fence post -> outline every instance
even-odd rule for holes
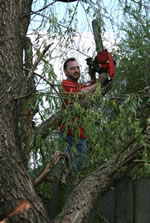
[[[136,187],[135,192],[135,223],[150,223],[150,178],[143,178],[141,179],[136,181],[135,183]]]
[[[116,184],[115,189],[115,223],[134,223],[134,185],[132,181],[129,177],[124,177]],[[141,221],[140,223],[142,223]],[[143,223],[145,223],[144,221]]]

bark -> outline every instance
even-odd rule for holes
[[[82,181],[80,185],[75,188],[69,197],[60,215],[56,218],[55,223],[85,223],[87,222],[89,213],[97,199],[99,196],[99,198],[107,192],[111,187],[113,185],[121,178],[132,168],[136,165],[133,161],[134,159],[138,157],[138,152],[144,148],[140,147],[142,148],[138,148],[134,147],[136,148],[131,148],[131,150],[130,151],[126,151],[123,153],[113,158],[105,164],[98,168],[93,174]]]
[[[54,223],[86,223],[88,219],[88,215],[98,197],[100,198],[103,195],[120,179],[132,169],[136,166],[136,160],[141,157],[141,153],[144,149],[144,146],[138,147],[136,144],[136,139],[133,139],[125,148],[124,150],[115,156],[110,160],[106,163],[98,168],[92,175],[84,179],[73,191],[69,197],[60,215],[56,218]],[[143,132],[145,142],[149,147],[150,143],[150,124],[148,119],[146,128]]]
[[[92,25],[94,37],[96,46],[96,50],[97,52],[101,52],[103,48],[102,38],[101,31],[101,22],[99,17],[98,17],[92,21]]]
[[[17,215],[10,216],[7,220],[11,219],[11,222],[49,222],[46,212],[40,200],[37,196],[33,188],[33,186],[28,174],[23,164],[21,153],[21,146],[18,135],[18,117],[20,109],[19,106],[22,105],[21,101],[16,101],[15,98],[28,92],[28,87],[23,70],[23,56],[24,40],[30,19],[29,15],[30,13],[32,1],[28,0],[13,1],[11,0],[0,0],[0,105],[0,147],[0,206],[0,220],[8,216],[22,201],[26,200],[30,202],[31,206],[29,209]]]
[[[20,223],[21,222],[39,223],[43,222],[46,223],[50,222],[46,212],[41,201],[38,197],[35,192],[27,171],[23,163],[23,159],[21,155],[21,143],[18,130],[18,117],[23,109],[23,99],[15,100],[22,95],[26,95],[30,89],[26,76],[23,71],[23,57],[24,41],[30,20],[30,15],[32,0],[22,0],[18,1],[10,0],[0,0],[0,105],[0,158],[0,220],[8,217],[8,222]],[[138,158],[137,152],[143,148],[137,148],[133,145],[130,145],[130,149],[115,157],[106,164],[97,169],[94,173],[83,181],[73,192],[69,198],[62,212],[55,221],[55,223],[59,222],[64,223],[70,222],[73,223],[86,222],[88,214],[93,204],[98,196],[104,194],[116,180],[123,176],[136,163],[132,162],[135,158]],[[23,200],[29,202],[29,208],[16,215],[11,215],[18,205],[22,204]],[[47,134],[42,129],[51,127],[47,120],[39,129],[45,138]]]
[[[40,135],[42,139],[43,138],[46,138],[50,133],[50,131],[52,131],[56,129],[60,126],[63,119],[63,112],[62,110],[54,114],[40,125],[41,126],[37,127],[36,131],[36,135]]]

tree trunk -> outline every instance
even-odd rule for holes
[[[0,0],[0,105],[0,156],[0,220],[8,216],[15,207],[24,200],[28,200],[31,205],[30,209],[19,214],[11,217],[12,222],[31,222],[35,223],[42,222],[49,222],[49,220],[41,202],[37,196],[33,188],[32,183],[23,164],[23,160],[21,156],[21,144],[18,135],[18,125],[17,127],[19,111],[21,111],[20,105],[24,104],[20,101],[17,101],[15,98],[26,93],[28,88],[23,70],[23,54],[24,40],[30,19],[30,15],[32,0],[26,0],[14,1],[10,0]]]
[[[28,94],[31,86],[27,81],[26,74],[23,73],[23,54],[24,42],[30,19],[30,15],[32,0],[21,0],[17,1],[13,0],[0,0],[0,106],[0,186],[0,220],[8,216],[16,206],[25,200],[29,201],[31,207],[27,210],[11,217],[9,222],[20,223],[20,222],[27,223],[46,223],[50,222],[46,212],[40,200],[35,192],[27,171],[23,163],[23,159],[21,151],[21,141],[19,137],[18,123],[20,114],[23,111],[24,99],[15,99]],[[100,167],[90,176],[83,181],[72,193],[70,197],[69,197],[63,210],[54,223],[74,223],[87,222],[88,213],[99,195],[103,195],[110,187],[113,184],[125,174],[134,164],[132,161],[136,158],[137,152],[142,148],[136,148],[133,143],[128,150],[111,159],[108,163]],[[43,132],[43,138],[47,133],[48,132]]]

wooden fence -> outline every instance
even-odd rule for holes
[[[91,212],[89,218],[88,223],[150,223],[150,178],[143,178],[139,180],[135,181],[127,177],[125,177],[118,182],[113,189],[108,192],[96,202],[95,207]],[[55,182],[53,189],[53,193],[51,201],[48,212],[49,212],[50,218],[54,219],[56,215],[60,212],[69,193],[70,193],[73,188],[60,185],[61,184]]]

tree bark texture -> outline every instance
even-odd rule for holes
[[[41,202],[37,196],[33,188],[32,183],[24,166],[22,161],[20,139],[19,141],[17,124],[19,112],[16,112],[22,110],[19,105],[22,105],[21,101],[14,100],[15,98],[28,92],[28,87],[23,70],[23,57],[24,39],[29,25],[32,0],[22,0],[18,1],[10,0],[0,0],[0,105],[0,156],[0,220],[8,216],[11,211],[20,203],[24,200],[28,200],[31,205],[30,209],[12,217],[8,218],[8,222],[31,222],[35,223],[42,222],[49,222],[49,220]]]
[[[15,100],[22,95],[29,93],[30,88],[27,81],[26,75],[23,71],[23,55],[24,41],[30,20],[30,15],[32,0],[0,0],[0,105],[1,103],[0,110],[0,220],[8,216],[10,212],[17,207],[18,204],[25,200],[29,201],[31,206],[28,210],[13,216],[8,219],[8,222],[21,223],[19,222],[28,223],[48,223],[49,221],[47,214],[41,202],[35,192],[33,186],[26,169],[23,164],[23,158],[21,155],[21,146],[18,129],[18,117],[23,109],[21,106],[23,105],[22,101],[23,99]],[[103,194],[111,188],[109,187],[124,175],[129,169],[135,165],[132,161],[137,157],[137,152],[143,148],[137,148],[133,143],[128,150],[123,152],[109,161],[108,163],[100,167],[90,176],[83,181],[72,193],[70,197],[69,197],[63,210],[54,223],[75,223],[86,222],[88,214],[98,196]],[[40,131],[45,128],[51,127],[55,124],[52,118],[50,122],[45,122],[38,131]],[[47,132],[43,132],[43,137],[46,137]],[[56,121],[59,123],[60,119]]]
[[[110,190],[113,185],[127,173],[132,169],[133,169],[136,164],[136,159],[140,158],[141,154],[144,150],[144,146],[137,146],[136,139],[134,139],[126,145],[124,150],[123,150],[111,159],[101,166],[88,177],[83,180],[80,185],[77,186],[73,191],[66,202],[64,207],[62,211],[56,219],[54,223],[87,223],[89,213],[96,201],[99,196],[99,198]],[[146,129],[143,132],[144,137],[146,145],[150,145],[150,124],[148,120]]]
[[[136,165],[133,161],[134,159],[138,157],[138,153],[142,148],[138,148],[133,145],[132,145],[130,149],[130,150],[123,152],[123,153],[116,156],[109,161],[105,164],[100,167],[90,176],[84,179],[84,181],[78,186],[74,189],[66,203],[60,215],[56,218],[55,223],[86,223],[88,219],[88,216],[97,198],[100,197],[106,193],[110,188],[113,185],[121,178],[132,168]]]

